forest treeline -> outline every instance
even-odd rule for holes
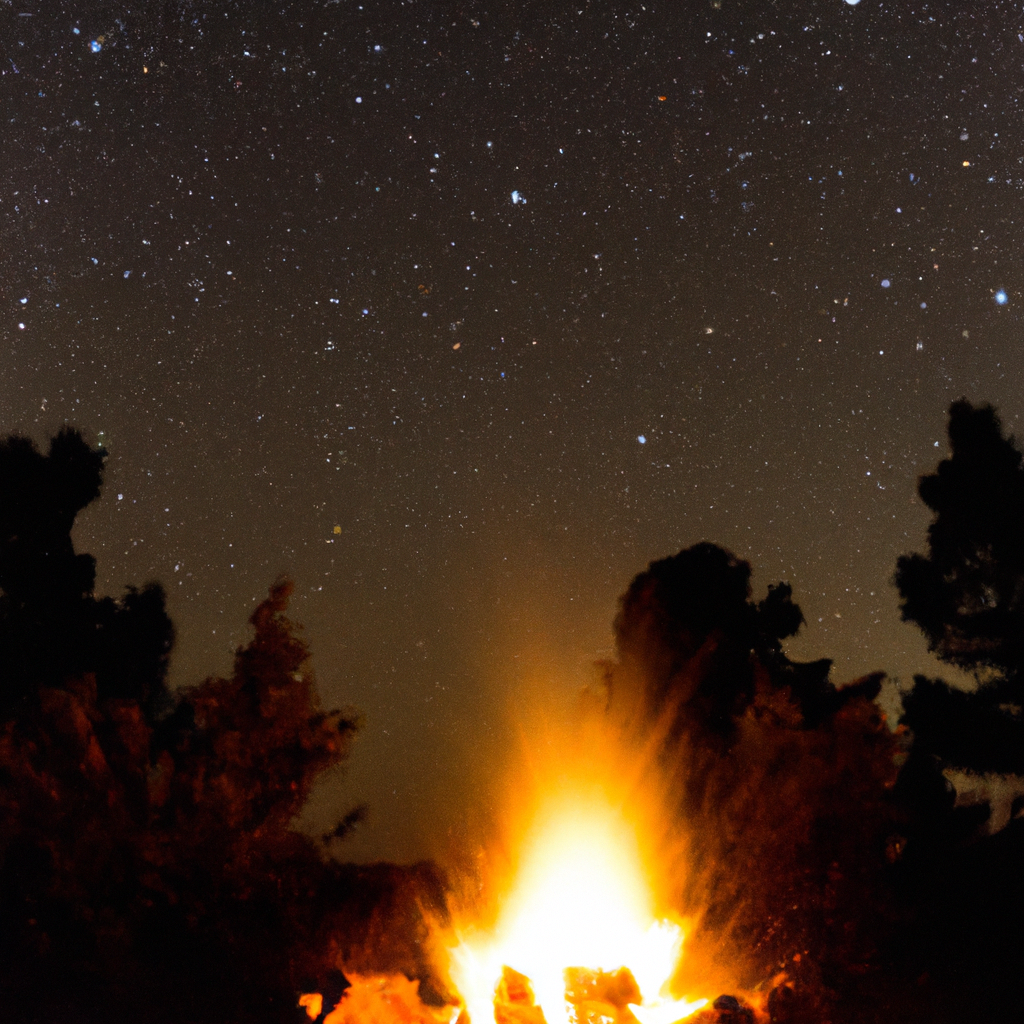
[[[804,621],[788,583],[773,585],[760,603],[751,600],[750,565],[713,544],[699,544],[652,564],[635,578],[622,598],[616,623],[616,659],[605,667],[611,713],[624,723],[641,721],[658,743],[688,845],[678,904],[698,921],[687,945],[739,968],[750,986],[782,971],[769,1000],[774,1022],[1019,1021],[1024,960],[1024,820],[1018,799],[1007,827],[990,835],[988,805],[959,806],[947,772],[1024,775],[1024,471],[1021,451],[1004,434],[994,408],[959,401],[949,409],[949,456],[919,482],[920,497],[933,514],[924,552],[899,557],[894,576],[904,620],[920,628],[937,658],[975,676],[970,692],[919,675],[904,693],[900,723],[886,723],[875,700],[885,675],[880,672],[837,688],[829,681],[830,662],[794,663],[783,652],[783,643]],[[698,954],[683,989],[695,992],[707,964]]]
[[[676,892],[678,909],[694,918],[692,971],[706,971],[716,957],[749,987],[773,981],[767,1009],[774,1022],[1017,1020],[1024,961],[1024,822],[1016,805],[1009,826],[989,835],[986,806],[957,807],[947,771],[1024,775],[1024,471],[1021,454],[992,409],[958,402],[949,411],[950,454],[918,487],[933,516],[923,552],[899,558],[894,575],[904,618],[920,627],[936,656],[977,679],[970,693],[918,676],[894,730],[876,704],[882,672],[837,688],[827,660],[800,664],[786,657],[784,643],[804,621],[789,584],[778,583],[757,603],[751,596],[749,564],[708,542],[653,563],[635,578],[619,602],[615,658],[602,666],[607,712],[623,729],[639,730],[655,745],[688,849]],[[165,678],[174,636],[160,585],[129,589],[120,599],[94,596],[95,561],[74,551],[70,533],[77,514],[100,494],[104,453],[65,428],[43,453],[23,437],[0,442],[0,1018],[21,1021],[294,1022],[298,991],[341,992],[345,970],[394,970],[419,980],[426,999],[446,996],[445,965],[432,958],[430,933],[446,921],[446,881],[435,866],[344,865],[328,855],[328,845],[360,819],[357,807],[320,843],[292,827],[319,773],[345,760],[359,723],[353,711],[321,709],[306,649],[286,615],[289,585],[278,581],[252,615],[253,639],[237,651],[232,675],[171,692]],[[694,973],[689,990],[710,982]]]
[[[23,437],[0,443],[0,1019],[7,1021],[270,1022],[295,1020],[296,991],[343,987],[337,963],[428,977],[423,948],[428,913],[444,911],[441,881],[432,866],[342,865],[325,856],[322,846],[291,828],[320,772],[345,760],[358,724],[353,712],[321,709],[305,646],[284,614],[291,585],[278,581],[252,615],[253,639],[236,653],[233,674],[172,693],[165,680],[174,634],[159,584],[129,590],[120,600],[94,597],[95,560],[74,550],[70,534],[76,515],[100,494],[104,453],[67,428],[54,437],[45,456]],[[340,837],[360,817],[358,807],[343,818],[324,843]]]

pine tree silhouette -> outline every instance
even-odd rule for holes
[[[0,443],[0,719],[8,716],[42,687],[62,686],[89,673],[94,673],[99,696],[135,699],[156,717],[167,706],[166,673],[174,630],[165,610],[164,590],[156,583],[139,590],[130,587],[123,600],[94,597],[95,559],[75,552],[70,534],[77,514],[100,495],[105,452],[90,447],[77,431],[65,427],[52,440],[45,457],[28,438],[12,437]]]
[[[919,495],[933,513],[926,552],[900,557],[893,580],[900,593],[902,618],[918,625],[938,658],[975,675],[974,690],[955,689],[942,680],[916,675],[912,691],[905,695],[902,723],[912,735],[912,745],[895,787],[895,796],[905,813],[906,848],[894,867],[895,878],[911,912],[909,929],[891,953],[910,977],[920,977],[919,1004],[931,1020],[950,1021],[973,1019],[1006,1022],[1020,1020],[1019,978],[1024,970],[1024,945],[1020,923],[1024,908],[1024,822],[1019,817],[996,835],[985,834],[986,806],[956,807],[954,789],[943,773],[949,769],[1005,774],[1024,773],[1024,460],[1013,439],[1005,436],[995,409],[961,400],[950,406],[948,429],[951,454],[919,482]]]
[[[951,455],[940,463],[935,473],[920,478],[919,494],[936,516],[928,530],[928,553],[905,555],[898,560],[894,581],[900,592],[903,619],[918,624],[938,658],[974,674],[978,685],[974,692],[951,689],[941,681],[917,677],[913,691],[905,699],[904,721],[913,733],[917,757],[928,756],[944,767],[1001,773],[1024,773],[1024,605],[1024,471],[1021,453],[1010,438],[1004,436],[998,416],[991,406],[976,407],[962,400],[951,405],[948,428]]]

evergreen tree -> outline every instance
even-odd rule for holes
[[[77,514],[99,496],[105,451],[91,448],[77,431],[65,427],[52,440],[44,457],[30,440],[16,436],[0,442],[0,720],[12,713],[42,687],[58,687],[92,672],[101,698],[116,697],[138,700],[151,717],[167,707],[165,677],[174,634],[160,585],[151,584],[140,591],[130,587],[123,600],[94,597],[95,561],[90,555],[75,553],[70,534]]]
[[[913,689],[905,695],[902,722],[913,740],[894,792],[904,814],[905,845],[893,871],[909,913],[908,928],[890,953],[908,978],[919,978],[919,1004],[931,1020],[952,1021],[975,1019],[1005,1022],[1020,1020],[1019,978],[1024,970],[1024,946],[1020,924],[1024,909],[1024,822],[1019,817],[996,835],[985,834],[986,806],[956,807],[956,793],[944,773],[948,769],[1010,774],[1024,771],[1024,459],[991,406],[976,407],[961,399],[950,407],[948,429],[950,455],[919,482],[919,495],[933,513],[926,552],[900,557],[895,575],[904,620],[919,625],[932,651],[942,660],[975,675],[974,690],[955,689],[942,680],[916,676]]]
[[[913,731],[916,757],[928,756],[943,766],[981,772],[1024,773],[1024,525],[1024,471],[1021,454],[1011,438],[1004,437],[998,416],[992,406],[975,407],[961,400],[950,408],[948,431],[951,455],[940,463],[935,473],[920,478],[919,494],[935,516],[928,531],[928,553],[907,555],[898,559],[895,582],[901,594],[903,619],[918,624],[938,658],[975,674],[977,689],[970,693],[948,687],[941,681],[917,677],[913,691],[905,698],[904,723]]]

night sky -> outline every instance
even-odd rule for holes
[[[1024,408],[1021,380],[1024,16],[1016,3],[726,0],[633,2],[181,1],[0,3],[0,337],[0,429],[44,441],[66,421],[109,449],[104,496],[79,518],[75,543],[98,558],[98,591],[162,580],[178,634],[171,681],[184,685],[228,668],[253,606],[282,572],[297,583],[291,614],[304,625],[325,703],[358,706],[365,720],[347,775],[328,780],[313,818],[368,801],[371,817],[340,855],[404,860],[444,850],[465,826],[475,788],[518,749],[517,727],[534,707],[566,705],[611,648],[616,599],[647,562],[707,538],[752,561],[756,597],[778,578],[790,581],[808,622],[789,655],[834,658],[837,683],[879,668],[908,681],[915,670],[938,672],[915,628],[901,623],[891,577],[898,553],[922,549],[928,517],[915,484],[946,453],[945,412],[956,397],[996,404],[1011,432]]]

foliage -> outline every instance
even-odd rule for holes
[[[253,639],[237,651],[232,674],[172,695],[164,682],[173,633],[159,585],[129,591],[121,601],[94,597],[95,560],[75,553],[70,535],[76,514],[99,494],[103,455],[73,431],[63,430],[42,456],[29,441],[14,437],[0,445],[0,1008],[5,1019],[131,1019],[161,1021],[295,1020],[295,991],[336,970],[342,953],[378,968],[357,945],[368,929],[381,926],[384,905],[413,942],[421,894],[436,894],[441,885],[428,868],[372,870],[326,862],[318,846],[291,826],[321,771],[346,759],[357,724],[352,714],[321,711],[305,646],[284,614],[292,586],[279,581],[252,615]],[[393,942],[386,952],[410,971],[428,972],[423,958]]]
[[[986,834],[987,807],[956,807],[954,789],[943,773],[947,769],[1006,774],[1024,774],[1024,469],[1020,449],[1004,433],[994,408],[960,401],[950,407],[948,430],[951,454],[919,482],[919,495],[935,515],[928,531],[926,553],[901,556],[893,579],[901,595],[903,619],[920,627],[932,651],[942,660],[975,675],[974,690],[955,689],[942,680],[915,676],[913,689],[904,696],[902,723],[912,736],[912,747],[897,784],[896,796],[904,812],[905,849],[894,869],[900,892],[913,912],[911,924],[894,955],[908,975],[932,979],[918,992],[935,1019],[1019,1020],[1019,992],[1015,981],[1024,969],[1020,922],[1024,909],[1024,821],[1018,817],[997,835]]]
[[[714,544],[701,543],[654,563],[635,578],[622,598],[615,624],[617,652],[622,666],[642,683],[647,713],[661,715],[670,703],[689,733],[726,738],[755,696],[755,666],[762,666],[775,689],[787,689],[799,705],[801,721],[810,726],[826,720],[854,696],[875,696],[879,680],[867,680],[852,689],[837,690],[829,681],[830,660],[796,664],[783,654],[781,642],[797,633],[804,620],[787,582],[769,586],[766,598],[756,605],[750,599],[750,565]]]
[[[65,428],[52,439],[47,457],[40,454],[30,440],[14,436],[0,443],[0,719],[10,716],[39,686],[61,686],[66,680],[94,673],[99,698],[132,698],[151,715],[167,705],[166,672],[174,631],[165,611],[163,590],[155,583],[139,591],[131,587],[121,601],[94,598],[95,560],[87,554],[75,554],[70,534],[77,513],[99,495],[104,452],[90,448],[78,432]]]
[[[616,625],[618,661],[607,668],[613,706],[627,720],[640,723],[659,745],[663,768],[672,778],[686,852],[679,885],[681,909],[700,916],[687,959],[701,972],[711,959],[748,970],[747,982],[764,980],[783,965],[805,978],[822,970],[837,979],[870,963],[884,914],[879,897],[894,820],[889,794],[895,778],[897,745],[872,699],[879,691],[879,675],[837,689],[829,680],[830,662],[794,663],[783,653],[782,641],[796,632],[804,619],[787,583],[773,586],[759,604],[750,599],[750,565],[706,542],[654,563],[636,577],[622,599]]]
[[[936,472],[919,479],[919,495],[936,516],[928,529],[928,553],[902,556],[898,561],[895,580],[901,594],[903,619],[917,623],[928,639],[929,647],[943,660],[973,672],[994,671],[1008,694],[1019,692],[1024,655],[1024,477],[1021,453],[1010,439],[1003,436],[1000,421],[992,406],[975,407],[961,400],[950,407],[948,430],[951,456],[940,462]]]
[[[933,758],[939,765],[985,772],[1024,773],[1024,606],[1024,471],[1021,453],[1010,439],[1003,436],[999,419],[991,405],[976,408],[962,400],[951,405],[948,429],[951,453],[932,474],[920,478],[919,495],[935,515],[928,531],[928,553],[900,557],[894,580],[901,594],[903,619],[918,624],[939,659],[975,673],[979,686],[974,693],[953,690],[941,682],[918,677],[913,690],[905,699],[904,723],[913,731],[916,756]]]

